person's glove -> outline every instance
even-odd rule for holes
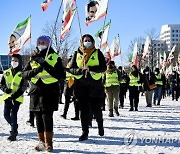
[[[7,88],[5,91],[5,93],[10,94],[12,91],[12,89]]]
[[[43,57],[38,57],[33,60],[40,64],[42,64],[46,61],[45,60]]]

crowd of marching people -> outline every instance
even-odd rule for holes
[[[10,135],[7,140],[15,141],[18,134],[18,125],[17,116],[20,105],[24,102],[23,98],[23,94],[27,87],[28,83],[30,87],[28,94],[30,98],[30,118],[27,122],[34,126],[34,117],[36,121],[38,141],[40,142],[34,147],[38,151],[43,151],[44,149],[48,151],[53,151],[53,117],[54,111],[57,111],[59,106],[62,102],[62,94],[63,88],[65,97],[64,108],[61,117],[66,120],[70,103],[73,102],[74,104],[75,117],[72,117],[71,120],[80,120],[81,123],[82,133],[79,138],[79,141],[87,140],[89,135],[89,127],[91,127],[93,118],[97,120],[98,135],[104,136],[103,110],[109,110],[108,111],[108,117],[120,116],[120,110],[125,107],[125,100],[128,96],[126,94],[128,90],[129,94],[129,100],[130,106],[129,111],[138,111],[140,92],[145,92],[147,107],[151,107],[154,105],[161,105],[161,99],[167,96],[172,96],[172,100],[178,101],[180,90],[179,74],[175,70],[168,78],[160,71],[159,67],[154,70],[146,66],[142,72],[134,65],[130,66],[130,71],[125,71],[122,66],[116,67],[115,62],[110,60],[106,60],[100,50],[95,48],[95,40],[90,34],[84,34],[81,39],[79,47],[69,59],[66,67],[62,65],[62,60],[54,50],[51,45],[51,39],[47,36],[40,36],[37,40],[37,47],[33,52],[29,61],[23,69],[22,66],[22,57],[18,54],[12,54],[11,67],[4,72],[1,80],[0,87],[4,93],[1,99],[4,103],[4,117],[11,127]],[[109,107],[106,109],[105,106]]]

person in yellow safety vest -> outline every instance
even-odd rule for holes
[[[42,35],[44,36],[40,36],[37,40],[37,46],[32,55],[30,60],[27,64],[23,71],[23,76],[24,78],[29,80],[31,84],[30,91],[29,89],[30,101],[30,111],[34,111],[35,116],[36,118],[36,122],[38,135],[39,143],[35,148],[35,150],[40,151],[46,150],[49,151],[53,151],[53,146],[52,142],[53,134],[53,113],[58,110],[59,96],[59,83],[58,85],[59,80],[63,80],[65,77],[65,71],[61,59],[51,46],[51,38],[48,36]],[[47,54],[48,48],[48,46],[50,46],[49,51]]]
[[[119,116],[118,108],[119,98],[120,85],[119,83],[122,77],[122,75],[117,68],[116,69],[115,63],[114,61],[110,61],[107,66],[107,69],[103,78],[105,85],[104,83],[105,89],[105,91],[107,96],[109,111],[109,117],[113,117],[114,116],[113,111],[113,107],[114,109],[114,110],[117,116]]]
[[[70,103],[73,101],[74,103],[75,113],[75,117],[70,119],[73,120],[79,120],[79,106],[77,101],[74,95],[74,78],[72,74],[68,72],[66,72],[66,76],[65,89],[64,95],[65,97],[65,101],[63,114],[61,116],[65,119],[66,119],[68,110],[69,108]],[[68,60],[67,68],[69,68],[69,64],[72,57],[71,56]]]
[[[127,73],[123,70],[122,66],[119,66],[118,69],[121,73],[122,75],[122,80],[120,82],[120,93],[119,94],[120,106],[118,107],[123,108],[124,108],[124,99],[126,96],[127,88],[129,83],[126,81],[128,81],[128,77]]]
[[[130,106],[130,110],[128,111],[134,111],[134,107],[136,112],[137,111],[138,111],[139,98],[140,88],[143,81],[142,75],[139,71],[137,67],[134,65],[132,65],[131,70],[129,74],[129,94]]]
[[[153,104],[156,105],[156,99],[158,101],[157,105],[160,105],[160,102],[162,98],[162,88],[164,83],[165,85],[165,76],[161,73],[160,72],[159,68],[156,68],[155,70],[155,74],[157,81],[154,83],[158,86],[157,87],[154,91],[154,95]]]
[[[104,135],[103,121],[102,112],[101,105],[102,107],[102,101],[104,94],[104,89],[102,81],[102,74],[106,69],[106,64],[105,59],[101,51],[100,50],[95,48],[95,42],[94,38],[90,35],[88,34],[84,34],[86,35],[83,35],[80,41],[80,46],[76,52],[74,54],[71,61],[69,69],[69,72],[73,74],[75,78],[74,89],[75,96],[76,96],[80,106],[82,131],[82,135],[79,137],[79,141],[87,140],[88,139],[89,129],[89,124],[91,121],[90,115],[93,113],[95,117],[98,124],[98,127],[99,135],[102,136]]]
[[[0,88],[4,93],[2,97],[0,98],[4,103],[4,117],[11,127],[10,135],[8,138],[8,140],[13,141],[15,141],[18,133],[17,114],[20,106],[23,102],[23,94],[27,87],[28,82],[22,78],[22,57],[18,54],[13,54],[11,60],[11,65],[12,67],[4,71],[3,74],[1,81]]]

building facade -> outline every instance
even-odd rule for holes
[[[168,25],[162,25],[160,35],[160,40],[162,40],[166,42],[168,47],[168,51],[170,51],[175,44],[179,45],[180,43],[180,24],[170,24]]]
[[[0,55],[0,73],[2,74],[3,71],[7,69],[11,66],[11,56],[5,55]]]

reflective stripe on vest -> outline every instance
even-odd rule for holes
[[[19,89],[22,78],[22,73],[20,71],[16,73],[14,77],[13,77],[11,69],[9,69],[4,72],[4,77],[6,82],[6,86],[10,89],[12,89],[12,93],[10,94],[8,94],[4,93],[1,99],[3,101],[7,99],[9,97]],[[21,103],[23,103],[23,95],[19,97],[15,100]]]
[[[140,86],[142,85],[138,83],[138,82],[140,78],[138,73],[138,77],[134,77],[130,72],[129,76],[130,80],[129,86]]]
[[[50,75],[47,71],[43,69],[43,71],[38,73],[37,75],[31,78],[31,82],[34,84],[36,84],[39,79],[41,79],[44,84],[49,84],[57,82],[58,80]],[[56,53],[52,53],[54,54],[49,54],[47,58],[46,57],[46,62],[53,67],[54,67],[57,62],[58,56]],[[40,67],[40,64],[34,61],[31,61],[30,64],[32,68],[32,69]]]
[[[155,84],[158,85],[163,85],[163,82],[161,81],[156,81]],[[157,76],[156,74],[156,78],[158,79],[161,79],[162,76],[160,72]]]
[[[106,73],[106,76],[105,87],[109,87],[113,85],[119,85],[118,76],[117,72],[113,72],[112,74],[108,73]]]
[[[87,66],[99,66],[98,51],[97,49],[90,57],[86,65]],[[77,65],[79,68],[83,68],[83,55],[78,52],[77,51],[76,61]],[[102,73],[98,73],[90,71],[90,73],[91,77],[95,80],[99,80],[102,76]],[[73,76],[77,79],[80,79],[83,75],[75,75]]]

